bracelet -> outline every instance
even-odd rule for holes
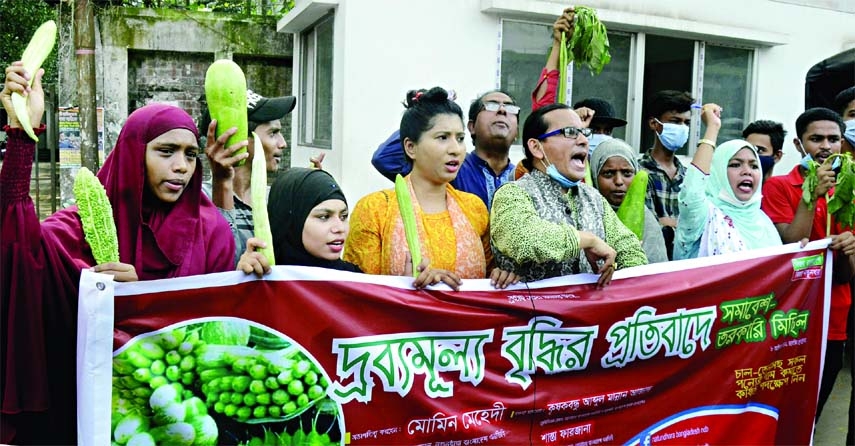
[[[702,139],[698,140],[697,146],[699,146],[702,144],[706,144],[713,148],[714,150],[716,147],[716,146],[715,142],[708,139]]]

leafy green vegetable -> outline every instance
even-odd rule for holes
[[[610,62],[609,44],[606,27],[600,22],[594,9],[583,6],[575,6],[575,25],[573,35],[567,44],[568,56],[568,63],[576,60],[577,66],[587,66],[593,75],[600,74],[604,66]],[[560,84],[558,88],[564,88]]]
[[[85,167],[81,167],[74,181],[73,190],[78,206],[78,213],[80,217],[85,239],[89,245],[95,260],[97,264],[119,261],[119,247],[116,227],[110,202],[103,186],[95,175]]]
[[[816,161],[810,160],[808,169],[805,174],[804,181],[802,185],[802,199],[809,207],[813,205],[816,199],[814,196],[814,192],[818,184],[817,169],[820,165]]]
[[[855,198],[855,164],[849,154],[844,154],[834,155],[825,161],[828,162],[834,158],[841,158],[840,172],[836,175],[836,182],[833,193],[828,200],[827,205],[828,214],[833,215],[835,219],[843,228],[852,229],[855,224],[855,204],[852,203]],[[830,233],[830,226],[826,231]]]

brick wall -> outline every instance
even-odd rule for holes
[[[199,100],[204,92],[204,81],[206,71],[214,59],[214,54],[129,50],[128,59],[128,114],[150,102],[166,102],[186,110],[199,124],[203,105]]]

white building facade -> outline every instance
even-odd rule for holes
[[[278,30],[295,34],[293,87],[298,100],[291,139],[293,165],[303,166],[312,155],[325,152],[324,168],[337,177],[352,207],[361,196],[393,185],[373,169],[370,161],[373,151],[399,126],[406,90],[439,86],[456,91],[465,116],[470,102],[483,92],[498,88],[508,91],[523,108],[519,131],[530,107],[530,95],[551,46],[551,24],[569,3],[545,0],[296,0],[296,7],[279,21]],[[609,31],[612,61],[599,76],[592,76],[586,68],[573,68],[568,89],[568,104],[590,96],[609,100],[630,125],[616,133],[637,149],[651,147],[653,137],[646,125],[644,100],[656,91],[666,89],[686,90],[701,102],[716,102],[724,107],[722,141],[740,136],[742,128],[756,118],[782,122],[787,132],[783,159],[774,173],[786,173],[799,159],[792,142],[795,118],[805,109],[805,76],[813,66],[833,56],[855,52],[855,0],[657,0],[590,0],[583,5],[594,8]],[[680,153],[690,157],[701,129],[696,117],[691,139]],[[523,157],[518,145],[510,151],[513,162]]]

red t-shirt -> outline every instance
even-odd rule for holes
[[[789,224],[793,221],[794,216],[802,196],[802,185],[804,180],[797,165],[787,175],[775,176],[769,179],[764,185],[762,190],[763,196],[761,208],[768,216],[774,224],[784,223]],[[828,340],[846,340],[847,317],[851,301],[851,295],[848,283],[832,285]],[[824,198],[819,198],[816,203],[813,222],[810,235],[810,240],[818,240],[826,237],[826,224],[827,206]],[[837,234],[843,231],[835,224],[832,228],[832,233]]]

